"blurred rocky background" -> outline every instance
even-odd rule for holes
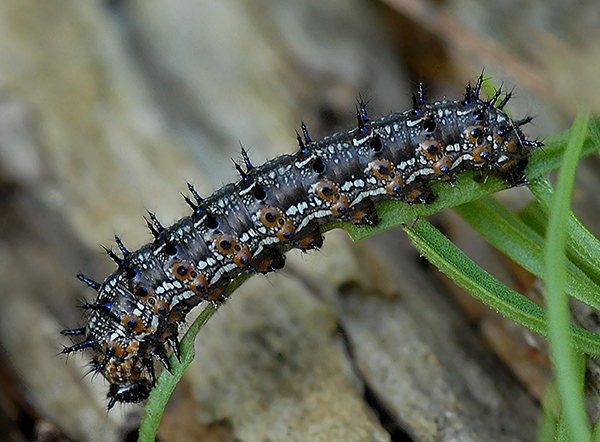
[[[189,212],[180,194],[191,181],[204,196],[237,177],[230,158],[238,159],[241,142],[256,164],[296,149],[295,132],[304,119],[314,139],[352,127],[357,97],[366,99],[371,118],[407,109],[417,81],[424,80],[429,99],[458,98],[483,69],[492,83],[515,92],[509,108],[514,117],[535,116],[525,133],[542,139],[569,127],[578,107],[600,108],[600,5],[597,1],[543,0],[388,0],[282,1],[254,0],[57,0],[50,2],[0,0],[0,441],[132,441],[140,421],[142,406],[118,406],[107,414],[105,381],[88,375],[88,355],[56,356],[68,341],[58,335],[62,328],[83,325],[85,317],[77,305],[94,295],[73,277],[80,272],[102,281],[114,268],[101,249],[117,233],[131,249],[150,240],[142,218],[150,209],[167,225]],[[544,341],[481,306],[421,260],[400,228],[355,244],[342,232],[329,232],[321,252],[288,254],[287,268],[275,275],[254,277],[216,314],[197,338],[197,357],[169,402],[159,433],[160,441],[529,441],[535,438],[543,394],[550,375]],[[481,240],[449,211],[431,220],[476,261],[512,287],[525,293],[535,287],[534,280]],[[598,157],[582,162],[575,197],[576,212],[591,230],[599,233]],[[504,192],[499,198],[519,201],[530,197],[526,188]]]

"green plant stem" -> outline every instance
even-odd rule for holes
[[[181,360],[179,360],[173,355],[170,357],[171,373],[164,369],[160,375],[155,386],[152,390],[148,399],[140,427],[138,438],[138,442],[153,442],[165,407],[171,394],[187,368],[193,360],[195,355],[194,347],[195,337],[200,330],[216,312],[218,307],[209,303],[192,324],[180,342]],[[228,298],[233,291],[239,287],[250,275],[242,275],[229,285],[225,294]]]
[[[165,369],[161,374],[150,394],[143,416],[138,437],[138,442],[153,442],[166,404],[177,383],[187,368],[191,363],[195,355],[194,346],[195,337],[198,332],[214,314],[217,309],[210,303],[202,312],[194,322],[180,342],[180,348],[182,352],[181,361],[173,357],[170,358],[171,367],[173,374],[169,373]]]

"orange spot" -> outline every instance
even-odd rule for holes
[[[127,359],[122,363],[117,365],[116,367],[116,371],[119,377],[129,377],[133,369],[133,360],[131,359]]]
[[[189,263],[185,262],[179,262],[174,264],[172,268],[173,272],[173,273],[178,280],[184,280],[189,279],[191,273],[193,269],[191,265]]]
[[[444,157],[435,163],[433,167],[435,173],[439,175],[446,174],[450,171],[451,164],[450,160],[448,156],[444,156]]]
[[[225,255],[228,254],[232,254],[236,253],[235,248],[237,242],[235,238],[231,235],[222,235],[216,239],[214,243],[215,246],[219,252]]]
[[[490,154],[490,150],[488,146],[484,144],[484,145],[479,146],[474,149],[472,154],[475,162],[484,162],[488,159]]]
[[[104,373],[103,373],[107,380],[112,383],[120,383],[125,379],[130,378],[132,373],[133,367],[133,361],[130,359],[128,359],[117,365],[115,362],[110,362],[106,365]]]
[[[421,191],[419,189],[415,189],[410,192],[409,191],[408,197],[407,195],[409,201],[416,201],[417,198],[421,195]]]
[[[105,368],[104,375],[109,382],[119,384],[126,380],[128,380],[140,374],[135,373],[134,367],[134,363],[132,359],[127,359],[121,363],[117,364],[113,362],[108,363]]]
[[[202,274],[198,274],[195,279],[194,279],[190,285],[190,288],[194,293],[203,295],[207,294],[208,290],[208,283],[204,275]]]
[[[133,341],[133,339],[129,344],[126,350],[126,353],[129,354],[135,354],[138,352],[139,348],[139,344],[137,341]]]
[[[364,210],[359,210],[353,214],[353,222],[356,223],[362,223],[366,213]]]
[[[441,151],[440,147],[440,143],[434,140],[427,140],[420,143],[421,148],[428,159],[433,161],[437,160],[437,154]]]
[[[249,250],[247,246],[244,246],[241,250],[237,252],[234,258],[234,261],[236,265],[241,266],[245,266],[250,264],[250,261],[252,257],[252,255]]]
[[[312,237],[308,236],[309,237],[302,238],[298,243],[299,248],[306,248],[310,247],[313,243],[314,242]]]
[[[337,192],[337,186],[333,182],[327,181],[323,181],[325,182],[320,182],[315,185],[314,189],[316,193],[321,199],[326,200],[334,200]]]
[[[180,312],[173,312],[169,315],[169,319],[174,322],[182,321],[184,318]],[[164,338],[166,338],[170,333],[171,332],[166,332]]]
[[[110,352],[113,353],[113,357],[119,357],[123,355],[124,354],[124,350],[122,346],[118,343],[114,341],[108,341],[108,342],[103,343],[102,350],[105,355]]]
[[[505,149],[510,153],[511,153],[515,154],[520,152],[519,144],[513,140],[505,143],[504,144]]]
[[[122,325],[127,329],[137,334],[142,332],[145,328],[143,323],[141,319],[136,315],[130,314],[122,316],[121,321]]]
[[[348,211],[349,207],[349,203],[347,198],[345,195],[341,195],[337,200],[331,207],[332,214],[333,213],[337,215],[345,215]]]
[[[211,301],[221,301],[221,298],[224,291],[224,289],[220,288],[214,288],[213,290],[212,288],[208,296],[208,300]]]
[[[259,219],[267,228],[271,228],[276,227],[279,223],[280,218],[282,213],[278,209],[274,208],[265,208],[259,211]]]
[[[117,368],[114,362],[110,362],[105,366],[104,371],[104,375],[109,381],[112,379],[117,379],[118,381],[119,372],[118,374]]]
[[[476,126],[471,126],[466,129],[465,132],[466,135],[468,140],[473,143],[476,143],[480,136],[483,135],[483,127],[478,125]]]
[[[397,195],[402,190],[403,186],[403,182],[401,176],[398,175],[393,179],[386,184],[386,192],[389,194],[393,195]]]
[[[163,316],[169,313],[169,304],[165,301],[161,299],[156,299],[156,301],[154,305],[153,306],[153,310],[155,314]]]
[[[368,166],[376,177],[381,180],[385,180],[389,179],[393,169],[393,165],[389,161],[383,160],[376,160],[369,163]]]
[[[512,166],[515,162],[515,159],[511,159],[513,160],[508,161],[501,166],[501,169],[507,169]]]
[[[108,376],[118,382],[125,378],[129,378],[133,369],[133,361],[130,359],[128,359],[119,364],[109,363],[106,368]]]
[[[287,241],[291,239],[295,233],[295,228],[291,221],[290,220],[286,220],[282,227],[277,231],[276,236],[282,241]]]

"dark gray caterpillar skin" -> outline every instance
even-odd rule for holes
[[[202,301],[225,302],[224,292],[231,280],[244,273],[268,273],[284,267],[280,246],[305,250],[320,247],[323,241],[319,227],[331,221],[344,221],[356,224],[376,225],[379,221],[374,203],[385,199],[428,204],[435,199],[429,183],[434,180],[453,182],[458,174],[466,170],[486,171],[500,176],[513,186],[526,183],[524,172],[529,151],[542,144],[526,140],[518,127],[531,120],[512,121],[502,110],[510,95],[497,104],[499,93],[487,102],[478,98],[482,77],[473,90],[469,85],[463,100],[425,104],[421,87],[411,110],[369,122],[362,102],[358,115],[358,127],[348,132],[335,134],[318,141],[311,141],[303,123],[303,137],[298,136],[300,150],[291,155],[284,155],[254,168],[244,151],[245,170],[236,165],[242,177],[237,183],[226,185],[204,200],[189,186],[195,201],[185,198],[193,209],[193,214],[164,229],[152,214],[148,225],[155,239],[137,251],[129,252],[117,237],[122,259],[109,250],[109,254],[117,263],[119,268],[101,284],[79,275],[80,279],[98,291],[95,303],[85,305],[91,312],[86,328],[63,331],[64,335],[82,335],[82,341],[64,349],[63,354],[91,347],[93,354],[93,371],[101,373],[110,383],[108,408],[118,402],[138,402],[147,398],[155,382],[154,359],[169,367],[166,344],[178,355],[178,329],[189,311]]]

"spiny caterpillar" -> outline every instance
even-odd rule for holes
[[[358,127],[314,142],[302,122],[302,136],[298,135],[299,151],[278,157],[260,166],[253,166],[242,147],[243,166],[235,165],[242,178],[235,183],[226,185],[203,200],[190,184],[192,198],[184,197],[193,212],[166,229],[151,212],[147,224],[155,240],[135,251],[129,251],[117,236],[116,241],[121,257],[108,248],[107,252],[119,268],[101,284],[79,274],[79,279],[98,292],[96,300],[82,306],[90,312],[86,327],[62,331],[63,335],[83,337],[78,342],[62,351],[65,355],[88,347],[92,352],[93,372],[101,373],[110,383],[108,409],[118,402],[139,402],[146,399],[155,382],[154,359],[169,369],[167,345],[179,357],[179,329],[189,311],[203,301],[219,304],[226,301],[225,290],[232,280],[242,274],[274,272],[284,266],[283,248],[316,249],[322,246],[321,226],[332,221],[374,226],[379,223],[375,203],[381,200],[398,200],[413,203],[430,204],[436,199],[429,182],[436,180],[452,183],[461,172],[469,169],[498,175],[513,187],[527,182],[524,172],[530,152],[542,144],[526,139],[519,128],[532,118],[515,121],[502,111],[512,95],[507,94],[500,101],[500,90],[486,102],[479,97],[483,79],[481,75],[473,89],[469,83],[462,100],[425,103],[422,84],[414,97],[412,110],[370,121],[362,101],[357,111]]]

